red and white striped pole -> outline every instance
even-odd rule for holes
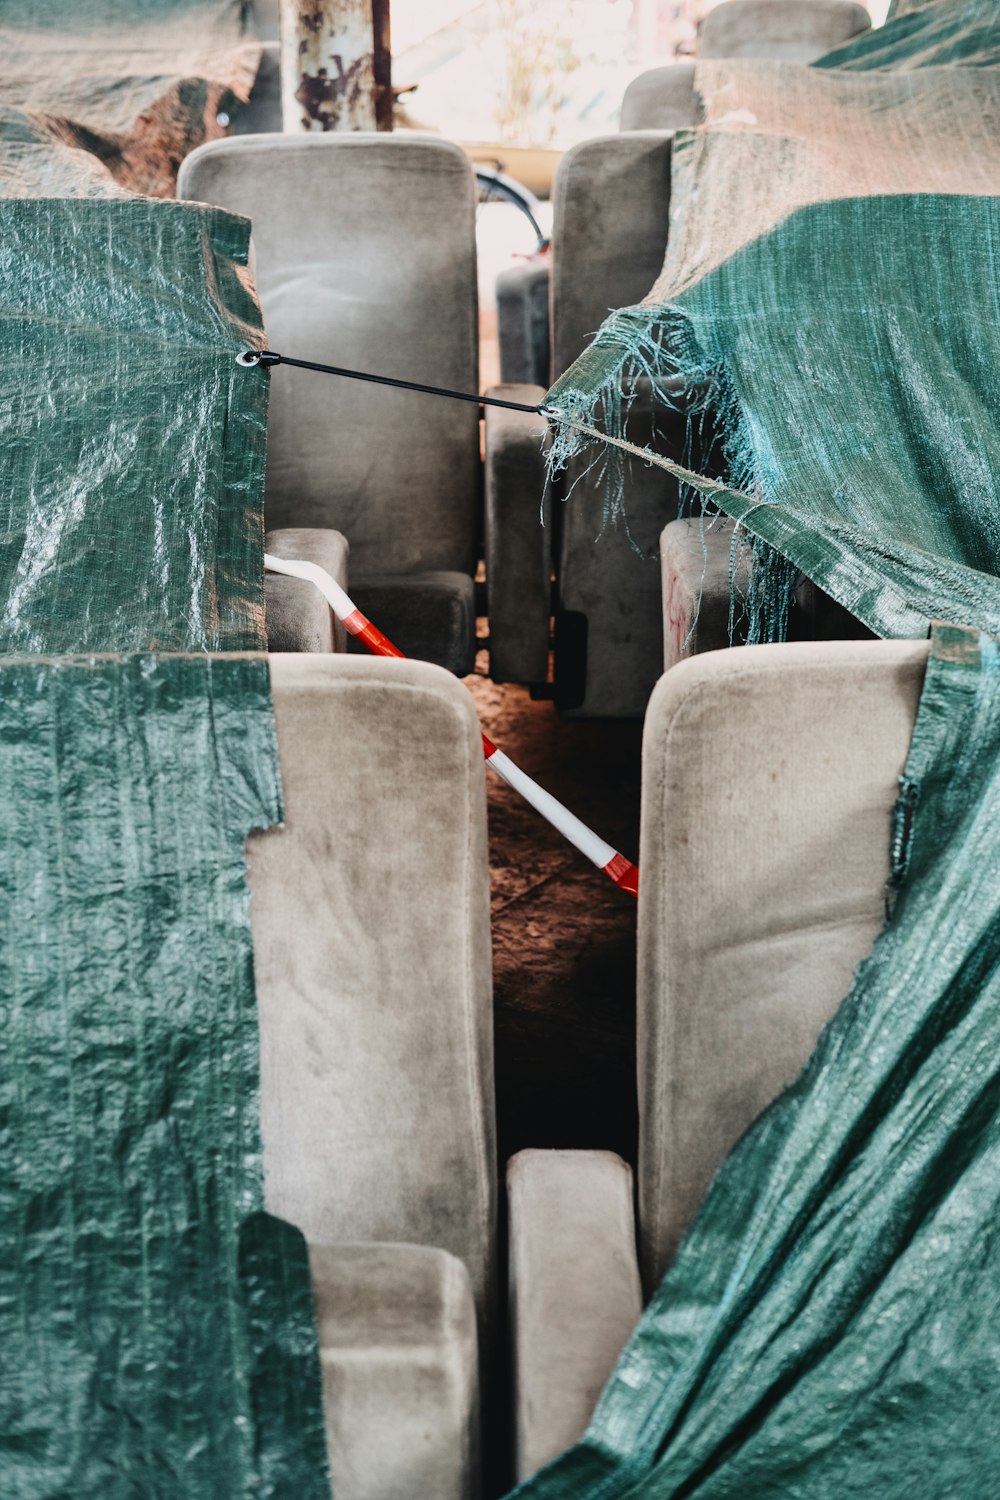
[[[639,870],[634,864],[599,837],[585,824],[506,756],[486,735],[481,735],[486,762],[542,816],[599,869],[624,890],[637,897]],[[399,658],[405,656],[355,605],[349,596],[325,570],[314,564],[277,558],[265,553],[266,570],[306,580],[318,588],[347,632],[362,641],[374,654]]]

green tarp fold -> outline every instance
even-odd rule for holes
[[[719,62],[699,65],[695,80],[705,102],[706,124],[675,141],[670,239],[662,275],[645,302],[611,315],[586,353],[556,382],[547,401],[565,414],[553,450],[556,463],[588,442],[573,420],[621,435],[628,391],[640,377],[651,380],[666,406],[681,400],[697,429],[714,424],[722,459],[705,473],[688,473],[690,504],[718,506],[740,521],[753,539],[763,585],[749,601],[751,639],[781,638],[792,581],[799,569],[880,635],[923,636],[934,618],[1000,632],[1000,436],[1000,336],[996,252],[1000,195],[1000,69],[954,64],[946,37],[973,29],[980,64],[1000,45],[1000,11],[978,0],[922,7],[881,30],[882,69],[851,71],[870,43],[865,37],[840,52],[837,68]],[[676,454],[684,468],[697,467],[697,456]]]

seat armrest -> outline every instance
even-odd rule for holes
[[[601,1392],[640,1315],[642,1302],[636,1251],[631,1169],[616,1155],[607,1151],[525,1151],[518,1153],[508,1164],[510,1256],[510,1317],[512,1330],[517,1477],[524,1479],[582,1437]]]
[[[490,674],[495,682],[544,683],[548,674],[551,567],[550,501],[544,460],[551,440],[547,420],[531,413],[487,406],[485,420],[485,554],[490,635]],[[501,384],[487,394],[527,404],[540,404],[545,397],[541,387]]]
[[[343,652],[347,650],[346,632],[331,610],[325,598],[312,582],[280,574],[265,573],[265,622],[269,652]],[[322,567],[342,588],[347,589],[349,545],[345,537],[337,531],[317,528],[286,528],[268,532],[265,537],[265,551],[279,558],[309,562]]]
[[[470,1277],[462,1261],[442,1250],[402,1244],[309,1245],[322,1370],[327,1442],[335,1500],[410,1500],[419,1495],[440,1500],[475,1500],[479,1492],[479,1411],[476,1315]]]
[[[733,554],[734,524],[726,518],[685,517],[667,524],[660,536],[665,671],[685,657],[741,643],[741,615],[739,599],[745,597],[749,586],[750,544],[738,541]],[[737,592],[733,640],[730,639],[730,609],[731,579]]]

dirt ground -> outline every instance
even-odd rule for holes
[[[498,1129],[501,1161],[523,1146],[606,1148],[634,1161],[636,1134],[635,1053],[635,901],[594,868],[493,773],[487,774],[493,925]],[[526,771],[630,859],[638,856],[640,724],[614,721],[562,722],[549,702],[533,702],[522,687],[494,685],[484,674],[468,678],[486,733]],[[480,671],[485,673],[485,653],[480,653]]]

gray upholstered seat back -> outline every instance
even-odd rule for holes
[[[662,471],[637,461],[628,465],[628,524],[604,528],[604,487],[599,465],[585,478],[594,456],[586,454],[572,463],[564,481],[569,503],[556,509],[556,568],[559,610],[585,618],[587,637],[583,712],[589,715],[639,716],[662,665],[658,537],[665,520],[677,514],[676,483]],[[561,161],[554,184],[552,315],[553,376],[561,374],[587,346],[608,311],[643,299],[661,269],[666,244],[670,198],[670,137],[660,132],[637,132],[596,138],[573,147]],[[633,410],[629,435],[638,442],[654,441],[640,401]],[[557,643],[557,674],[562,675],[563,660]]]
[[[666,246],[670,203],[670,141],[661,131],[598,136],[573,146],[560,161],[553,184],[552,341],[553,378],[564,372],[589,344],[597,328],[611,310],[642,300],[661,271]]]
[[[403,1241],[447,1249],[466,1262],[481,1312],[488,1307],[492,1287],[496,1205],[490,942],[483,755],[470,694],[442,669],[423,663],[334,656],[278,656],[269,658],[285,806],[285,827],[255,836],[248,843],[257,992],[261,1020],[262,1102],[267,1198],[269,1209],[299,1225],[311,1242]]]
[[[730,648],[689,659],[664,674],[652,696],[644,731],[639,915],[638,1018],[640,1130],[639,1186],[642,1260],[647,1289],[658,1281],[725,1153],[776,1094],[798,1074],[883,923],[891,818],[913,725],[928,650],[926,643],[877,641]]]
[[[779,61],[809,63],[840,46],[870,27],[871,21],[867,9],[851,0],[726,0],[706,14],[700,25],[697,42],[698,58],[766,58]]]
[[[245,136],[207,144],[185,160],[179,179],[179,196],[210,202],[247,215],[253,219],[256,275],[270,347],[291,356],[470,391],[478,387],[478,335],[473,177],[460,148],[438,139],[359,134],[338,136]],[[268,526],[331,526],[348,536],[355,575],[412,573],[431,570],[474,571],[480,474],[477,406],[290,369],[271,373],[266,509]]]
[[[694,63],[680,62],[644,71],[630,82],[623,97],[619,128],[626,132],[640,130],[674,130],[694,127],[697,123],[697,104],[694,89]]]

